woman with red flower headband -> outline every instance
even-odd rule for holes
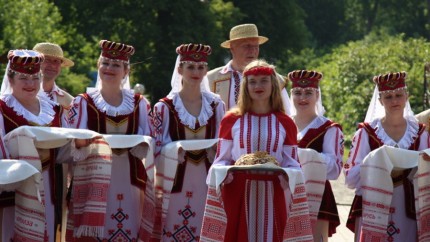
[[[280,168],[292,168],[302,175],[297,155],[297,129],[292,119],[285,114],[278,81],[276,80],[275,67],[262,60],[255,60],[246,66],[244,70],[237,107],[230,110],[223,119],[221,123],[217,155],[212,168],[219,166],[232,166],[242,155],[260,152],[264,152],[278,160]],[[284,191],[277,175],[269,174],[244,173],[230,173],[221,188],[222,196],[227,221],[225,233],[222,237],[224,241],[281,241],[286,238],[284,233],[288,219],[286,209],[288,196],[284,197]],[[253,185],[255,180],[260,180],[258,188]],[[258,207],[253,207],[252,203],[257,203]],[[208,182],[212,179],[212,172]],[[257,219],[251,219],[254,215]],[[210,230],[206,233],[210,236]],[[308,239],[310,235],[305,235]],[[264,212],[259,208],[263,208]]]
[[[320,187],[311,182],[307,183],[307,186],[314,186],[308,189],[308,197],[311,201],[316,197],[322,198],[318,202],[320,206],[315,213],[317,215],[316,224],[313,229],[314,235],[314,241],[328,241],[328,237],[336,232],[336,228],[340,223],[335,199],[329,180],[334,180],[338,178],[342,167],[343,147],[343,133],[340,125],[330,120],[323,116],[325,111],[322,105],[319,83],[323,76],[321,73],[315,71],[297,70],[289,73],[288,78],[292,83],[291,95],[294,106],[291,107],[292,117],[298,129],[297,139],[299,148],[310,148],[316,151],[320,154],[321,160],[325,165],[326,170],[325,179],[325,186]],[[300,159],[304,170],[306,179],[316,181],[316,175],[311,172],[305,172],[307,167],[303,164],[305,161]],[[309,193],[317,193],[319,196],[309,196]]]

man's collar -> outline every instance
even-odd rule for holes
[[[224,67],[221,71],[221,74],[227,74],[229,72],[234,72],[235,70],[234,71],[232,67],[231,63],[232,65],[232,60],[230,60]]]
[[[56,94],[60,96],[64,96],[64,94],[62,90],[55,84],[57,83],[54,83],[54,85],[51,91],[51,93],[55,92]]]

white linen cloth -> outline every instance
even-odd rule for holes
[[[326,180],[327,176],[327,165],[324,159],[320,153],[312,149],[303,149],[299,148],[298,152],[300,163],[302,167],[303,172],[305,181],[306,192],[308,200],[310,217],[312,225],[312,228],[314,228],[320,208],[322,199],[324,193]]]
[[[424,161],[419,154],[423,152],[430,153],[429,149],[420,152],[396,148],[384,145],[368,154],[365,158],[361,167],[360,174],[363,202],[363,207],[362,224],[359,232],[360,236],[360,241],[385,241],[388,239],[387,230],[390,214],[390,207],[394,201],[392,200],[394,191],[393,183],[391,177],[391,171],[394,169],[402,169],[417,168],[418,172],[413,177],[416,205],[419,241],[424,241],[430,234],[428,229],[429,213],[428,209],[430,204],[427,200],[430,200],[430,195],[428,187],[428,181],[430,169],[429,162]],[[405,241],[416,236],[406,233],[402,233],[398,236],[402,236],[399,241]],[[398,226],[406,226],[403,224],[398,224]]]
[[[6,134],[4,138],[4,142],[12,158],[25,160],[40,172],[42,172],[42,166],[37,149],[46,149],[57,148],[65,145],[72,139],[90,139],[101,135],[93,131],[48,127],[22,126]],[[45,235],[45,231],[51,224],[46,222],[46,218],[53,217],[49,213],[53,208],[46,198],[50,193],[49,189],[45,188],[49,181],[43,181],[42,176],[36,176],[35,182],[28,182],[16,190],[15,201],[15,237],[18,241],[26,239],[33,241],[46,241]],[[87,176],[90,181],[109,186],[110,162],[111,153],[105,149],[106,143],[101,143],[101,150],[99,145],[91,145],[85,148],[86,155],[75,155],[82,158],[82,164],[76,168],[81,176]],[[102,232],[99,226],[92,227],[84,222],[78,225],[75,230],[77,236],[85,235],[89,236]],[[91,211],[104,216],[106,207],[102,199],[97,203],[97,211],[90,209]],[[97,162],[98,172],[93,172],[83,168],[92,165]],[[83,199],[79,205],[85,207],[86,199]],[[77,214],[85,217],[81,210]],[[106,152],[99,156],[99,150]],[[50,242],[55,238],[49,238]],[[99,192],[103,195],[103,190]],[[29,216],[36,214],[39,216]]]

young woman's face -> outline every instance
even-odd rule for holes
[[[200,85],[203,79],[207,72],[207,65],[206,65],[202,63],[183,63],[182,65],[178,67],[178,73],[182,75],[183,79],[183,84],[184,86],[189,85]]]
[[[99,70],[100,79],[101,79],[103,83],[120,86],[121,82],[125,77],[128,73],[129,70],[127,69],[125,64],[122,62],[112,60],[105,58],[101,58],[99,61],[98,72]]]
[[[293,88],[291,92],[294,105],[297,111],[302,110],[300,111],[309,110],[315,110],[315,106],[318,99],[319,94],[317,90],[313,88]]]
[[[247,86],[246,84],[251,99],[255,101],[269,101],[272,91],[272,87],[271,76],[265,75],[248,75],[247,78]]]
[[[386,113],[390,113],[399,112],[403,113],[404,108],[405,108],[408,97],[407,91],[403,89],[402,89],[397,90],[392,92],[389,92],[381,93],[379,99],[381,104],[384,108],[386,112]]]
[[[30,75],[16,73],[13,78],[9,79],[13,95],[18,98],[25,99],[30,99],[35,98],[40,88],[41,76],[40,74]]]

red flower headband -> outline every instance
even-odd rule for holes
[[[262,75],[269,76],[274,74],[274,69],[273,69],[269,67],[265,67],[257,66],[259,67],[252,68],[244,72],[244,76],[255,75],[255,76],[260,75]]]

